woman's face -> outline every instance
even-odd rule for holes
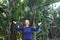
[[[30,21],[29,20],[25,20],[25,25],[28,26],[30,25]]]

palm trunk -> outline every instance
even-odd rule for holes
[[[10,40],[16,40],[15,32],[14,28],[14,24],[12,22],[10,30],[11,32],[10,36]]]
[[[17,2],[16,0],[9,0],[9,40],[16,40],[15,31],[14,33],[15,29],[14,31],[14,26],[12,20],[13,20],[12,17],[12,9],[15,5]]]
[[[35,27],[36,26],[35,23],[35,16],[36,12],[35,8],[36,7],[32,8],[32,15],[33,19],[32,17],[33,26]],[[36,40],[36,32],[34,32],[34,40]]]

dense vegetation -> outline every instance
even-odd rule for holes
[[[14,20],[18,22],[18,26],[19,24],[21,26],[25,18],[26,18],[30,19],[31,23],[32,26],[36,26],[38,22],[42,22],[42,25],[40,27],[41,29],[37,32],[32,34],[35,34],[33,35],[35,40],[52,40],[50,39],[54,40],[60,40],[59,38],[60,36],[60,21],[59,23],[60,19],[60,6],[56,8],[55,9],[53,8],[57,6],[55,5],[56,6],[52,5],[55,3],[58,3],[60,0],[0,0],[0,40],[21,40],[21,38],[22,32],[16,31],[12,22]],[[58,38],[59,39],[57,39],[57,38]]]

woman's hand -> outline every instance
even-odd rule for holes
[[[37,24],[40,26],[41,24],[41,22]]]
[[[14,21],[12,22],[15,24],[18,22]]]

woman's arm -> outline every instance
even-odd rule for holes
[[[17,24],[14,24],[15,28],[17,31],[22,30],[23,30],[23,27],[18,27]]]
[[[23,27],[18,27],[17,23],[14,21],[13,21],[15,28],[17,31],[22,30],[23,30]]]
[[[35,28],[32,27],[31,30],[34,31],[38,31],[40,27],[41,23],[42,22],[38,23],[37,27]]]
[[[40,27],[41,26],[38,26],[35,28],[32,27],[31,30],[34,31],[38,31]]]

